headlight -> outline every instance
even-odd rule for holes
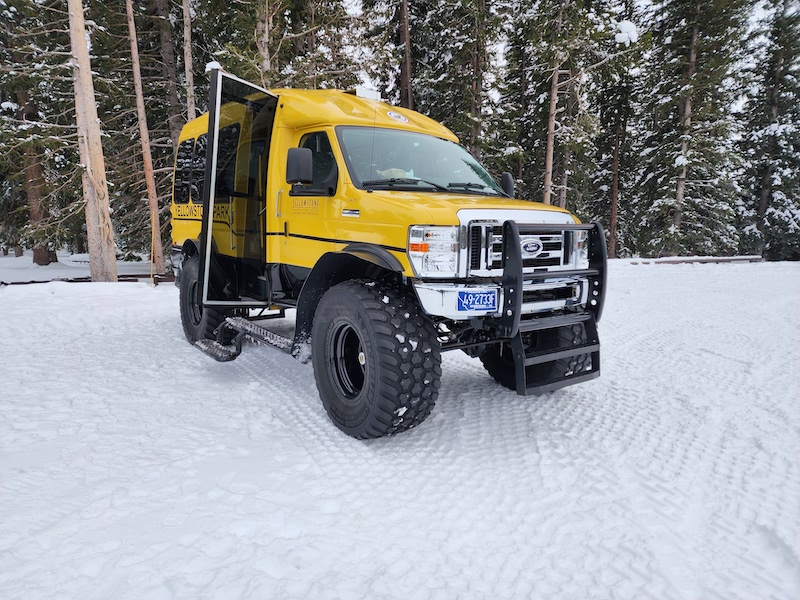
[[[413,226],[409,229],[408,253],[412,266],[417,276],[422,277],[455,277],[458,273],[458,226],[441,227]]]
[[[588,255],[589,239],[588,231],[573,231],[572,234],[573,245],[572,252],[572,265],[575,270],[583,270],[589,268],[589,259]]]

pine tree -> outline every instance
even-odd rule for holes
[[[625,0],[617,6],[612,4],[611,9],[616,9],[617,33],[614,38],[608,38],[603,44],[608,54],[615,54],[613,58],[593,73],[589,96],[592,111],[596,113],[599,121],[599,132],[594,141],[596,152],[594,165],[590,166],[591,182],[585,205],[577,207],[580,214],[588,220],[599,220],[607,229],[609,256],[615,257],[621,254],[630,254],[632,226],[628,198],[632,183],[633,165],[631,144],[632,138],[628,131],[634,108],[634,73],[640,63],[643,49],[632,19],[640,20],[634,14],[634,3],[630,0]],[[625,46],[625,51],[619,52],[620,45]]]
[[[646,77],[640,79],[637,91],[641,102],[636,125],[636,152],[641,158],[635,191],[638,229],[637,251],[645,255],[700,254],[731,254],[738,246],[734,207],[735,189],[731,174],[737,167],[735,150],[731,140],[736,128],[730,110],[733,99],[733,67],[746,24],[748,3],[744,0],[664,0],[656,9],[652,49],[645,64]]]
[[[503,13],[507,21],[505,67],[498,85],[500,100],[494,127],[497,132],[491,162],[497,170],[507,170],[516,176],[521,196],[565,206],[569,196],[571,209],[585,205],[592,184],[588,176],[593,159],[593,140],[597,127],[596,116],[588,110],[586,86],[591,84],[593,71],[609,61],[615,53],[604,46],[604,40],[613,39],[612,14],[605,3],[576,0],[540,0],[532,5],[510,2],[504,4]]]
[[[742,144],[748,166],[743,170],[742,187],[744,192],[740,212],[743,227],[742,248],[743,253],[759,253],[771,260],[800,260],[800,8],[788,0],[770,0],[759,38],[758,60],[751,71],[753,88],[744,109],[746,135]]]
[[[55,259],[54,251],[66,244],[80,252],[86,250],[86,234],[80,180],[81,171],[76,142],[74,95],[67,26],[63,3],[20,0],[11,4],[0,0],[0,95],[2,101],[0,136],[0,159],[6,166],[4,203],[9,209],[0,213],[0,229],[14,233],[16,243],[34,249],[34,260],[42,264]]]
[[[226,71],[268,88],[273,87],[323,88],[327,87],[350,88],[358,83],[358,66],[347,47],[346,41],[357,39],[357,21],[348,13],[343,0],[312,0],[303,2],[296,0],[241,1],[236,11],[231,11],[229,2],[221,0],[202,0],[198,5],[198,15],[195,20],[201,44],[206,47],[206,55],[221,62]]]

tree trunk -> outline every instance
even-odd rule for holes
[[[686,84],[687,90],[682,109],[681,129],[682,133],[681,152],[684,162],[680,167],[676,190],[676,204],[672,220],[677,232],[680,228],[682,219],[682,211],[685,195],[685,188],[688,171],[687,156],[689,148],[689,139],[692,116],[692,80],[695,73],[697,49],[697,42],[699,35],[699,25],[696,21],[693,27],[689,51],[689,58],[687,67]],[[695,18],[700,19],[701,4],[697,3]]]
[[[183,18],[183,45],[186,86],[187,106],[187,116],[188,120],[193,120],[196,116],[193,71],[193,64],[191,26],[191,15],[190,0],[182,0]]]
[[[558,198],[557,205],[561,208],[566,208],[567,200],[567,193],[569,185],[569,178],[572,153],[569,147],[564,148],[562,162],[561,184],[558,190]],[[574,104],[573,95],[569,95],[567,99],[567,110],[565,114],[565,118],[570,124],[573,120]]]
[[[472,55],[472,74],[470,108],[471,117],[469,150],[477,158],[481,158],[481,149],[480,144],[482,128],[483,88],[485,48],[485,30],[486,4],[485,0],[479,0],[476,7],[475,30],[475,38]]]
[[[611,258],[616,258],[617,252],[617,220],[619,185],[619,173],[621,130],[621,125],[618,117],[615,130],[615,137],[612,167],[612,180],[611,199],[610,214],[609,237],[608,256]]]
[[[46,203],[43,189],[44,177],[44,170],[40,160],[41,152],[34,144],[30,143],[24,147],[23,187],[26,196],[30,220],[33,227],[37,229],[45,225],[50,215]],[[45,244],[38,242],[33,245],[33,262],[38,265],[45,266],[57,261],[57,254]],[[17,94],[19,107],[18,112],[19,120],[36,120],[36,109],[27,92],[22,91]]]
[[[562,63],[557,55],[553,60],[548,119],[547,142],[545,160],[545,168],[543,190],[543,203],[551,205],[552,181],[555,127],[557,107],[558,84],[560,67]],[[560,34],[563,15],[563,6],[562,6],[556,19],[553,24],[553,45],[556,46]]]
[[[404,48],[404,58],[400,66],[400,91],[401,95],[400,102],[401,106],[408,108],[413,110],[414,106],[412,89],[411,46],[408,7],[408,0],[402,0],[401,5],[401,44]]]
[[[773,158],[776,153],[775,135],[770,137],[768,159],[765,165],[764,172],[761,183],[757,212],[759,219],[758,224],[759,228],[763,227],[763,218],[769,206],[772,194],[772,184]],[[773,78],[773,83],[770,95],[770,102],[769,106],[771,119],[770,123],[775,124],[778,120],[779,107],[778,104],[781,80],[783,76],[784,53],[782,47],[778,52],[776,59],[776,66]]]
[[[519,84],[520,92],[520,114],[523,115],[527,114],[528,107],[527,98],[527,88],[528,84],[527,75],[528,74],[526,45],[523,44],[520,49],[520,65],[519,76],[520,80]],[[517,164],[517,174],[516,179],[522,181],[524,173],[524,161],[522,152],[524,132],[522,127],[519,126],[517,136],[518,155]]]
[[[174,153],[177,152],[178,142],[183,119],[182,112],[182,107],[178,94],[178,86],[172,29],[170,18],[170,9],[168,0],[155,0],[155,11],[158,19],[160,46],[160,51],[164,66],[164,80],[166,84],[169,117],[168,122]]]
[[[561,183],[558,190],[558,197],[556,205],[562,208],[566,208],[567,198],[567,193],[569,182],[569,168],[571,160],[571,151],[568,147],[564,152],[562,163]]]
[[[109,211],[109,200],[100,128],[96,105],[82,4],[82,0],[68,0],[71,45],[73,61],[77,131],[80,157],[83,168],[82,176],[91,276],[93,281],[117,281],[117,272],[113,232]]]
[[[268,87],[268,78],[264,75],[272,72],[273,68],[271,53],[271,39],[274,27],[273,18],[273,13],[274,9],[271,0],[264,0],[264,12],[263,17],[258,20],[256,35],[256,44],[260,55],[261,83],[263,87]]]
[[[164,264],[157,196],[155,186],[149,134],[144,104],[137,39],[132,4],[132,0],[126,0],[126,8],[128,20],[128,27],[132,59],[132,66],[139,128],[141,140],[144,170],[151,221],[151,249],[152,257],[157,273],[164,273]]]

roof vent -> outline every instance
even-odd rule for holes
[[[354,95],[360,98],[369,99],[379,101],[381,100],[380,92],[360,87],[351,90],[347,90],[346,93]]]

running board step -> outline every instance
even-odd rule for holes
[[[233,360],[241,354],[242,348],[242,341],[245,336],[258,343],[264,343],[288,353],[292,351],[293,341],[270,331],[253,322],[241,317],[229,317],[216,329],[217,340],[207,339],[198,340],[193,344],[204,353],[219,362],[228,362]],[[223,338],[226,331],[236,332],[231,345],[223,345],[218,340]]]
[[[291,352],[293,341],[268,330],[253,322],[241,317],[228,317],[221,327],[234,330],[241,335],[245,335],[253,340],[257,342],[265,343],[287,353]]]
[[[233,346],[224,346],[215,340],[207,339],[202,339],[194,342],[194,345],[204,353],[219,362],[228,362],[234,360],[241,352],[241,344]]]

